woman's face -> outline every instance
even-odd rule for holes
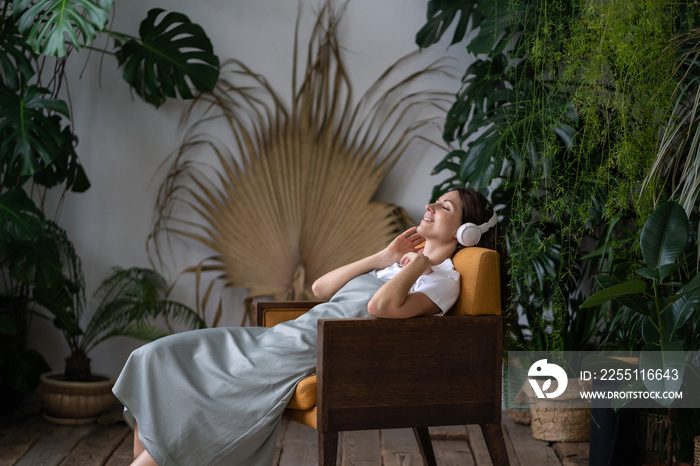
[[[456,241],[456,233],[462,222],[462,204],[458,191],[450,191],[442,196],[435,202],[426,206],[426,212],[418,227],[417,232],[426,239],[435,239],[447,242],[454,240]]]

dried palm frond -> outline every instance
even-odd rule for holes
[[[162,259],[162,243],[174,236],[206,246],[214,252],[182,272],[195,275],[198,311],[203,314],[215,291],[227,287],[249,288],[249,298],[271,296],[281,299],[302,299],[310,296],[310,284],[325,272],[380,250],[396,235],[399,216],[395,206],[371,201],[378,186],[415,138],[422,137],[420,129],[432,123],[435,117],[416,118],[417,109],[445,104],[445,93],[434,91],[405,92],[419,78],[431,73],[447,73],[439,62],[411,74],[396,84],[386,84],[395,71],[412,57],[404,57],[388,69],[354,106],[352,92],[335,34],[338,18],[327,1],[320,10],[309,41],[306,67],[297,86],[299,16],[296,25],[292,79],[293,98],[289,108],[265,80],[236,59],[226,64],[214,93],[200,95],[183,115],[183,124],[190,126],[159,191],[156,222],[151,237],[157,256]],[[221,297],[211,323],[216,326],[221,316]],[[216,128],[231,141],[214,138],[210,128]],[[378,98],[372,97],[380,88],[385,90]]]

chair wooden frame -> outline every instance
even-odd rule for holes
[[[318,432],[319,465],[334,466],[337,460],[338,436],[339,431],[403,428],[413,428],[425,465],[436,465],[428,428],[434,426],[480,424],[493,465],[504,466],[509,464],[501,426],[502,354],[502,318],[497,315],[450,315],[442,317],[423,317],[399,320],[381,319],[322,319],[318,321],[316,405],[311,416],[295,416],[292,409],[285,410],[290,417],[316,428]],[[286,313],[282,319],[287,320],[308,310],[319,302],[255,302],[254,307],[255,325],[267,325],[280,319],[271,315],[276,312]]]

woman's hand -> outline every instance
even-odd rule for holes
[[[426,295],[420,292],[411,292],[411,288],[421,275],[432,272],[429,258],[420,252],[408,252],[401,257],[399,263],[402,267],[398,274],[382,285],[368,303],[368,311],[371,316],[385,318],[405,318],[423,315],[434,315],[440,311],[439,307]]]
[[[399,235],[384,249],[387,257],[387,264],[383,267],[388,267],[394,263],[401,261],[404,256],[410,253],[419,253],[423,250],[415,248],[426,240],[420,235],[416,233],[417,227],[412,227]]]
[[[409,252],[402,257],[399,263],[402,267],[405,267],[412,263],[417,263],[419,267],[423,267],[421,274],[428,274],[432,272],[429,258],[423,254],[419,252]]]
[[[422,249],[416,250],[416,246],[420,245],[424,240],[421,236],[415,233],[417,227],[412,227],[407,230],[398,236],[384,249],[372,255],[341,267],[327,273],[315,281],[312,286],[313,293],[320,299],[329,299],[351,279],[373,270],[386,268],[401,260],[402,257],[408,253],[422,251]]]

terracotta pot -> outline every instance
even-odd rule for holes
[[[44,410],[43,417],[51,422],[59,424],[83,424],[95,422],[100,415],[112,409],[115,405],[116,399],[111,390],[114,384],[114,379],[104,375],[94,374],[91,382],[76,382],[63,380],[63,373],[59,372],[42,373],[39,390],[39,394]]]

